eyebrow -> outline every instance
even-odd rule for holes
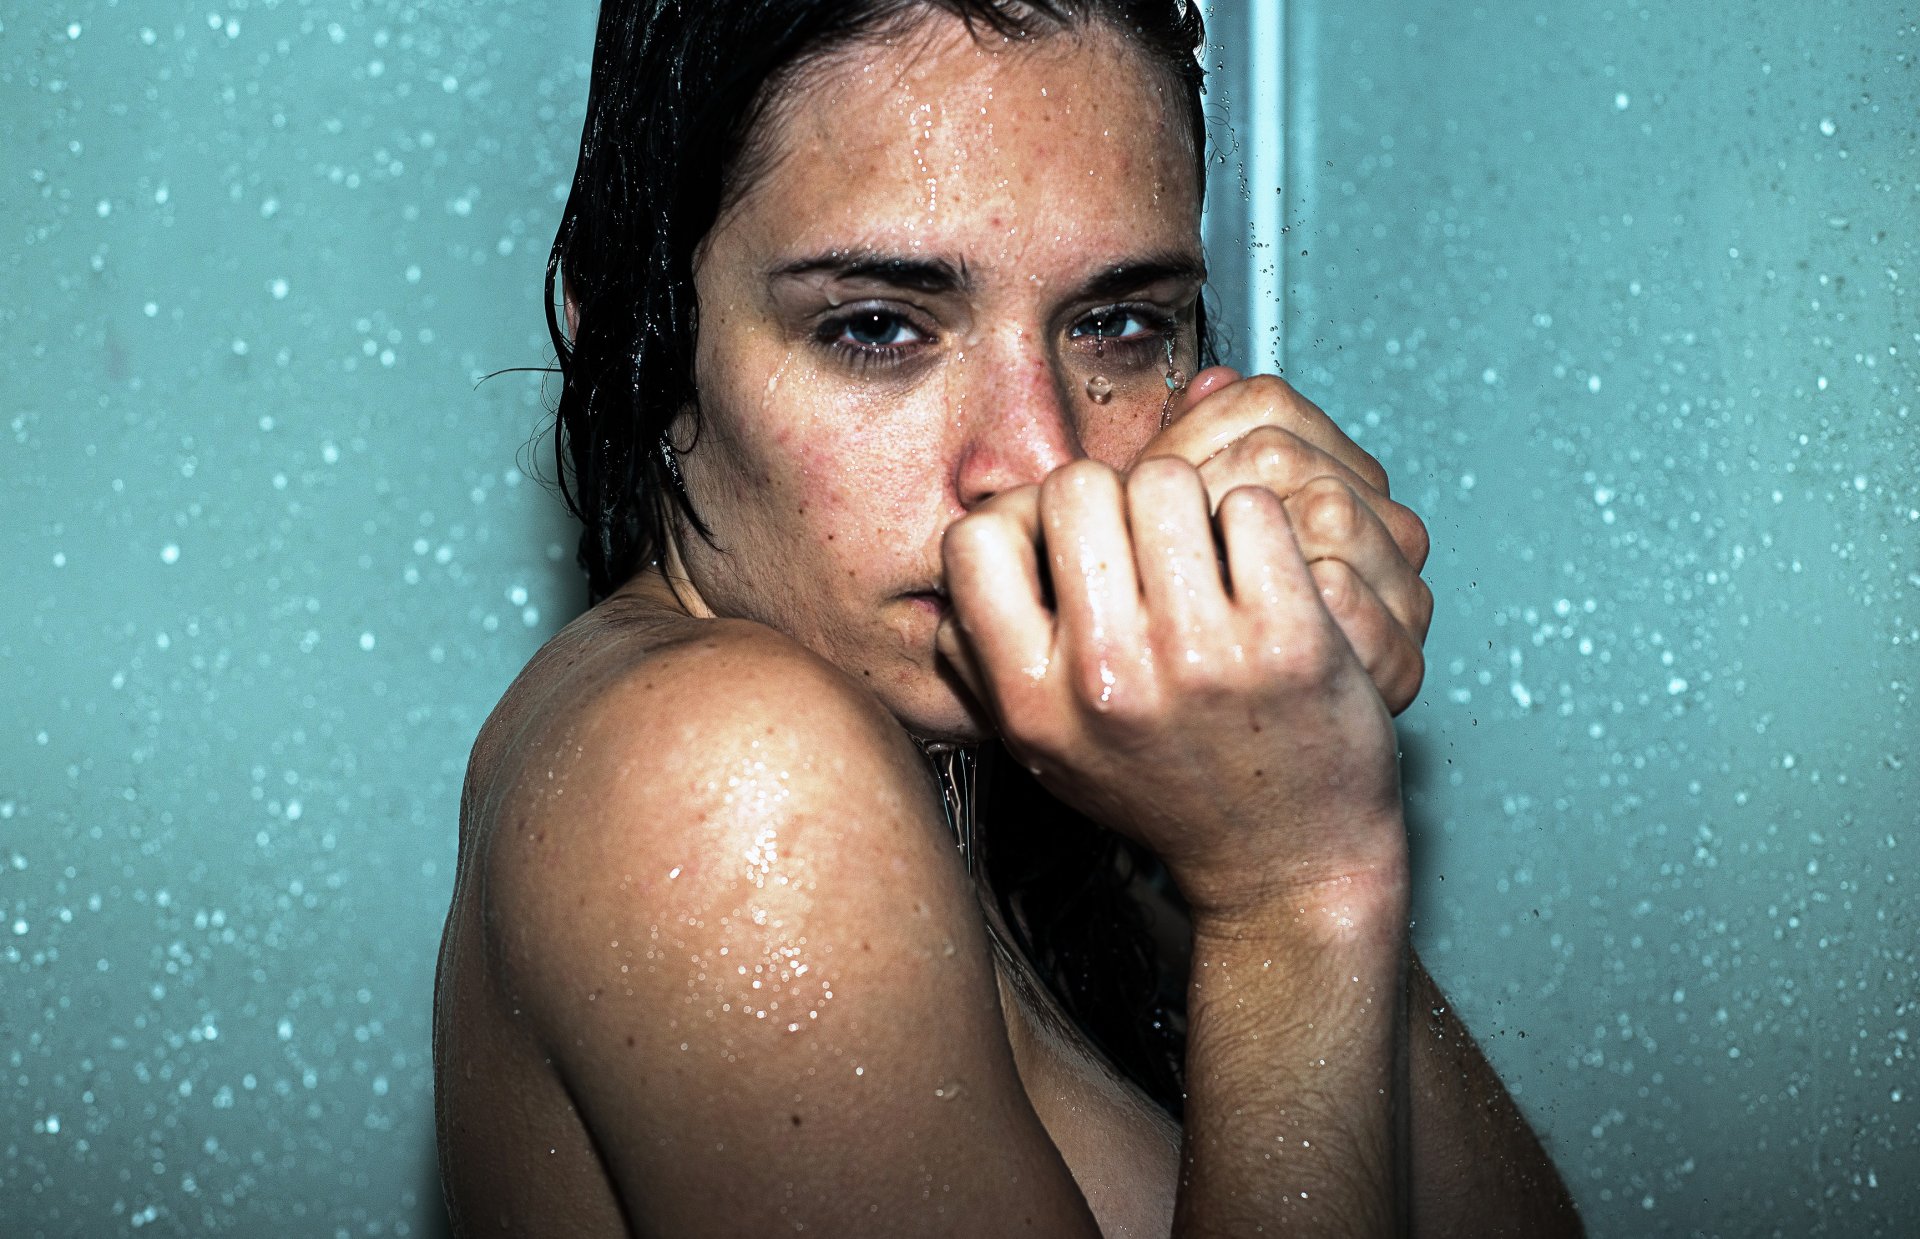
[[[1088,282],[1083,291],[1085,295],[1095,298],[1114,298],[1162,282],[1204,284],[1208,275],[1205,265],[1195,254],[1183,251],[1171,251],[1150,255],[1114,266],[1100,273]]]
[[[930,294],[951,292],[969,288],[972,281],[964,263],[957,267],[943,259],[910,258],[864,250],[851,251],[841,250],[797,260],[775,267],[770,276],[776,280],[823,275],[836,280],[877,282]]]
[[[970,290],[972,283],[971,273],[963,261],[958,265],[940,258],[912,258],[868,250],[837,250],[780,264],[769,273],[774,280],[824,276],[833,280],[875,282],[929,294]],[[1114,298],[1166,281],[1203,284],[1208,276],[1204,261],[1189,251],[1166,251],[1119,263],[1096,274],[1082,288],[1079,295],[1096,299]]]

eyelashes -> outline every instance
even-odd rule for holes
[[[932,334],[916,325],[907,315],[887,307],[870,305],[855,307],[822,320],[812,334],[813,341],[857,375],[864,375],[876,369],[893,368],[903,364],[932,341]]]
[[[845,308],[818,322],[810,334],[812,342],[857,376],[897,368],[921,358],[938,339],[938,332],[902,310],[886,304],[865,304]],[[1108,366],[1157,366],[1165,356],[1167,341],[1178,331],[1177,315],[1157,305],[1127,303],[1102,307],[1080,317],[1067,331],[1070,348],[1088,361],[1100,360]]]
[[[1116,349],[1147,348],[1162,347],[1166,338],[1176,330],[1176,320],[1160,308],[1144,305],[1118,305],[1098,310],[1080,320],[1069,333],[1076,339],[1089,341],[1097,353]]]

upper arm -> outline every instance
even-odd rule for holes
[[[1412,961],[1408,995],[1410,1052],[1411,1164],[1415,1235],[1583,1236],[1581,1219],[1555,1166],[1516,1103],[1418,957]]]
[[[485,900],[493,949],[515,1004],[532,1024],[595,1139],[633,1225],[644,1233],[732,1235],[797,1224],[832,1235],[1095,1233],[1090,1213],[1024,1094],[1010,1053],[981,919],[912,744],[876,703],[838,672],[772,635],[735,637],[653,657],[624,684],[542,739],[500,807],[488,855]]]

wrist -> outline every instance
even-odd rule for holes
[[[1410,869],[1403,819],[1395,812],[1389,821],[1361,824],[1340,832],[1349,836],[1372,836],[1379,841],[1372,855],[1347,857],[1336,863],[1274,858],[1271,862],[1207,866],[1169,864],[1170,874],[1190,909],[1196,941],[1203,937],[1219,941],[1322,940],[1330,944],[1371,934],[1381,926],[1404,934],[1410,899]]]
[[[1288,971],[1298,973],[1321,961],[1340,970],[1366,969],[1399,960],[1409,950],[1409,886],[1403,877],[1373,874],[1348,877],[1270,894],[1259,900],[1226,907],[1201,905],[1191,911],[1193,960],[1245,961],[1251,959],[1287,961]]]
[[[1369,1025],[1384,1036],[1398,1025],[1411,960],[1405,883],[1342,881],[1227,912],[1201,912],[1194,916],[1187,1013],[1195,1036],[1232,1038],[1259,1032],[1259,1019],[1249,1025],[1247,1017],[1261,1011],[1285,1010],[1306,1046],[1351,1042]]]

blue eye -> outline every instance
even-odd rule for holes
[[[1171,327],[1162,316],[1149,314],[1143,310],[1127,307],[1113,307],[1090,315],[1080,321],[1071,331],[1074,336],[1102,343],[1142,343],[1160,339]]]
[[[892,350],[919,342],[924,337],[901,316],[884,310],[863,310],[838,320],[834,340],[864,350]]]
[[[933,340],[933,333],[916,325],[908,315],[885,305],[867,304],[841,310],[817,322],[812,333],[815,344],[858,375],[905,364],[923,354],[923,347]]]

